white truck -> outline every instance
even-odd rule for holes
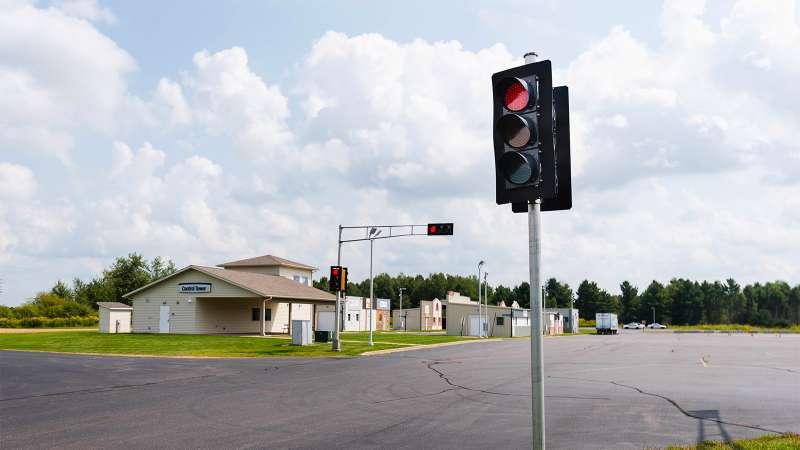
[[[596,330],[597,334],[618,334],[618,319],[616,314],[610,313],[596,313]]]

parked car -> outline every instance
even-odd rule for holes
[[[646,327],[643,324],[635,322],[630,322],[632,323],[628,323],[623,326],[624,329],[642,329]]]
[[[648,325],[647,324],[647,328],[656,329],[666,329],[667,327],[667,326],[662,324],[656,323],[652,323]]]

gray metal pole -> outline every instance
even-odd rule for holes
[[[332,343],[332,350],[337,352],[341,351],[339,335],[339,330],[341,318],[340,317],[341,302],[340,298],[341,298],[340,292],[337,291],[336,295],[335,310],[335,323],[333,336]],[[341,266],[341,248],[342,244],[341,240],[342,234],[342,227],[340,223],[339,228],[338,245],[337,262],[337,266]]]
[[[483,294],[484,304],[484,310],[485,312],[487,325],[486,326],[487,330],[486,331],[486,337],[489,338],[489,331],[490,327],[488,323],[488,287],[487,282],[488,272],[484,272],[484,290]]]
[[[655,323],[655,307],[651,307],[653,314],[653,319],[652,323]]]
[[[537,450],[545,450],[545,430],[544,389],[543,382],[544,378],[543,347],[541,282],[541,218],[540,211],[541,201],[538,199],[529,204],[528,212],[529,224],[529,241],[530,301],[532,317],[531,328],[531,381],[532,393],[531,397],[532,405],[532,449]],[[524,55],[526,64],[536,62],[537,54],[532,51]]]
[[[400,301],[400,307],[399,318],[401,322],[402,325],[403,323],[403,328],[405,328],[403,314],[403,292],[406,288],[400,287],[399,290],[400,298],[399,303]]]
[[[374,239],[370,238],[370,294],[369,315],[368,319],[369,323],[369,336],[368,345],[373,347],[373,328],[372,324],[374,301],[373,276],[373,245]]]
[[[541,233],[540,200],[537,200],[529,205],[529,251],[531,306],[531,370],[532,402],[532,428],[533,436],[532,449],[537,450],[545,450],[545,444],[544,385],[543,351],[542,306],[540,273],[541,255]]]
[[[477,302],[478,300],[479,314],[479,337],[483,338],[483,324],[481,312],[481,268],[483,261],[480,261],[478,265],[478,280],[477,278],[478,284],[478,297]]]

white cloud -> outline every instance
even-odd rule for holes
[[[456,234],[448,238],[406,238],[375,243],[376,271],[423,273],[437,271],[473,273],[476,260],[487,259],[491,282],[517,283],[527,277],[526,217],[494,204],[494,171],[491,143],[490,74],[522,62],[500,44],[474,51],[455,41],[395,41],[378,34],[352,36],[329,31],[318,38],[280,84],[257,72],[249,59],[261,54],[236,47],[196,53],[189,71],[175,74],[152,73],[152,98],[146,105],[154,120],[120,125],[120,109],[144,107],[128,93],[125,78],[135,67],[132,57],[89,24],[90,16],[55,8],[37,9],[24,2],[11,12],[29,26],[55,23],[93,38],[94,54],[113,56],[88,64],[87,81],[100,84],[100,99],[65,73],[50,76],[48,58],[18,54],[0,64],[0,145],[8,154],[0,174],[0,264],[33,266],[44,275],[34,290],[47,285],[65,262],[96,269],[115,256],[133,251],[174,258],[178,264],[208,264],[263,253],[278,254],[323,267],[336,259],[337,224],[456,222]],[[638,36],[626,25],[614,26],[571,61],[555,61],[557,82],[570,85],[575,209],[544,215],[544,273],[576,283],[588,277],[611,289],[625,277],[642,286],[651,279],[736,277],[742,281],[800,277],[795,260],[800,250],[800,157],[796,108],[798,63],[791,50],[798,45],[794,3],[775,2],[761,10],[749,2],[738,2],[718,24],[707,19],[702,3],[666,3],[655,40]],[[55,176],[16,156],[35,145],[69,161],[71,149],[86,146],[83,160]],[[342,256],[357,280],[367,274],[368,246],[347,243]],[[30,32],[28,48],[48,53],[61,47]],[[0,50],[9,48],[10,33],[0,28]],[[76,62],[89,57],[75,49],[67,59]],[[137,138],[113,131],[134,126]]]
[[[30,2],[19,1],[0,4],[0,68],[0,146],[14,148],[18,151],[31,151],[55,156],[66,164],[70,163],[74,135],[78,130],[109,132],[140,120],[139,101],[128,94],[125,76],[137,68],[133,58],[85,19],[106,20],[109,13],[90,1],[64,2],[49,8],[37,8]],[[87,17],[95,13],[97,17]]]
[[[52,6],[70,16],[87,20],[105,22],[110,24],[114,24],[118,21],[109,9],[101,7],[96,0],[58,0],[52,2]]]
[[[36,181],[32,171],[27,167],[20,165],[9,163],[0,162],[0,198],[9,201],[24,199],[33,195],[36,189]]]

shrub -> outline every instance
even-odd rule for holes
[[[0,318],[0,328],[45,328],[68,327],[90,327],[97,326],[99,321],[98,316],[86,316],[84,317],[72,316],[70,317],[59,317],[55,318],[45,317],[2,318]]]
[[[596,321],[594,320],[589,320],[581,318],[579,320],[579,327],[595,327],[596,325]]]

